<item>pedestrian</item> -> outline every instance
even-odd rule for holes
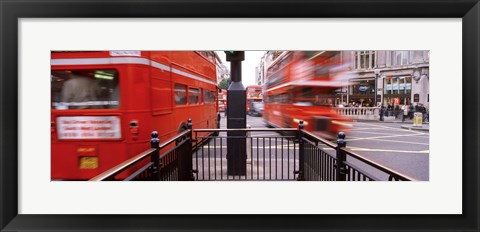
[[[408,105],[406,105],[402,107],[403,113],[402,123],[403,122],[404,122],[406,117],[408,116]]]
[[[385,109],[383,105],[382,105],[380,109],[380,114],[379,112],[380,117],[380,121],[384,121],[384,117]]]
[[[396,105],[395,108],[394,112],[395,118],[396,119],[397,119],[399,112],[399,108],[400,110],[399,105]]]
[[[392,116],[392,107],[389,103],[387,106],[387,115],[385,116]]]
[[[429,122],[429,109],[427,108],[425,109],[426,113],[426,119],[425,117],[426,120],[424,121]]]
[[[422,122],[425,122],[427,118],[427,111],[425,107],[425,106],[422,105],[421,108],[422,118]]]
[[[410,104],[409,107],[409,112],[408,112],[410,120],[413,120],[414,107],[413,104]]]

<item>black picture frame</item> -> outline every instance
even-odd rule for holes
[[[0,30],[1,35],[0,122],[1,133],[0,146],[1,151],[0,162],[1,193],[0,200],[1,213],[0,218],[1,231],[183,231],[197,230],[212,231],[244,231],[300,231],[304,230],[323,231],[479,231],[479,175],[478,132],[479,76],[480,6],[477,0],[417,0],[413,1],[391,0],[367,0],[363,1],[341,0],[261,0],[257,1],[215,0],[175,0],[114,1],[66,0],[0,0],[1,21]],[[462,18],[462,58],[463,140],[462,144],[463,160],[463,190],[463,215],[30,215],[18,214],[18,107],[18,18],[48,18],[116,18],[173,17],[177,18],[190,17],[270,17],[274,18],[285,17],[319,17],[350,18],[358,17],[417,18]],[[35,139],[35,131],[26,136],[30,139]],[[28,140],[21,145],[28,146]],[[453,77],[451,81],[460,81]]]

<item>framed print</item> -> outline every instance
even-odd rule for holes
[[[480,230],[479,217],[478,101],[479,27],[480,6],[477,0],[456,1],[424,0],[409,2],[395,0],[369,1],[266,1],[248,2],[224,1],[101,1],[1,1],[1,77],[0,81],[1,115],[0,163],[1,167],[1,231],[82,231],[103,230],[107,231],[128,230],[134,231],[233,230],[260,231],[264,230],[361,231],[377,230],[394,231],[476,231]],[[52,71],[50,65],[63,65],[65,56],[51,62],[52,51],[109,51],[112,56],[123,56],[129,51],[129,61],[143,62],[138,50],[183,51],[262,51],[283,50],[302,51],[321,50],[360,51],[351,55],[361,61],[365,50],[391,51],[390,62],[402,64],[414,50],[430,61],[429,76],[433,76],[430,94],[409,96],[406,92],[418,88],[422,69],[415,69],[419,75],[392,72],[381,87],[371,84],[365,78],[352,85],[358,95],[376,90],[369,99],[373,102],[383,98],[395,106],[402,102],[428,102],[433,99],[431,146],[428,150],[430,165],[424,182],[364,183],[258,182],[121,182],[51,181],[50,136],[46,136],[50,124],[51,84],[35,77],[51,74],[51,78],[66,79],[65,75],[78,72]],[[187,103],[187,96],[198,96],[188,100],[195,102],[212,95],[205,89],[176,85],[173,89]],[[93,116],[85,114],[65,121],[79,123],[83,120],[106,121],[113,125],[120,119],[110,115]],[[105,80],[117,80],[117,71],[99,68],[94,74]],[[102,124],[112,141],[123,136],[119,129]],[[97,167],[98,159],[82,158],[82,168]],[[81,144],[76,151],[93,152],[98,148]],[[176,72],[201,80],[177,64]],[[130,121],[130,132],[135,135],[139,120]],[[63,101],[55,101],[56,110],[63,110]],[[199,52],[207,61],[212,54]],[[115,99],[107,102],[109,106],[119,104]],[[66,132],[64,139],[77,139]],[[373,65],[366,59],[358,65]],[[362,104],[365,97],[357,97]],[[417,167],[415,162],[407,165]]]

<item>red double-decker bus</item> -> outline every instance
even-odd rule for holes
[[[220,88],[218,95],[218,99],[219,111],[223,112],[224,111],[226,110],[227,106],[227,90],[221,89]]]
[[[255,102],[261,102],[263,101],[262,86],[258,85],[248,85],[246,88],[246,108],[247,112],[249,111],[252,103]]]
[[[345,83],[339,80],[342,72],[342,68],[345,65],[341,58],[341,53],[334,51],[288,51],[283,53],[268,67],[265,82],[265,101],[263,118],[267,125],[277,127],[297,127],[300,120],[304,121],[305,129],[313,132],[323,137],[332,138],[340,131],[344,131],[348,125],[346,119],[338,115],[332,108],[335,104],[336,96],[336,90],[343,87]]]
[[[89,51],[77,52],[53,51],[51,57],[51,177],[55,180],[88,180],[148,148],[152,130],[158,131],[160,141],[166,141],[187,128],[187,119],[192,118],[194,128],[218,128],[220,124],[217,99],[215,53],[208,51]]]

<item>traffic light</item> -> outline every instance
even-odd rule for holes
[[[225,51],[226,55],[226,60],[229,61],[243,61],[244,59],[244,51]]]

